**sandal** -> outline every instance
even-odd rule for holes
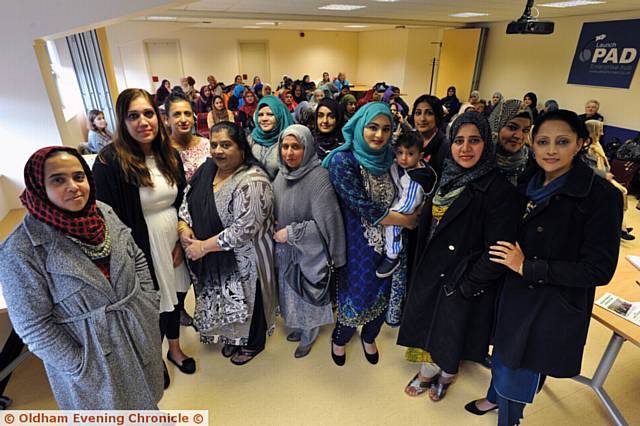
[[[418,372],[405,387],[404,391],[408,396],[415,397],[421,395],[429,390],[437,381],[439,377],[439,373],[425,381],[419,379],[420,372]],[[407,391],[410,389],[415,389],[415,394],[412,394]]]
[[[221,351],[222,355],[226,358],[230,358],[231,357],[236,353],[237,353],[240,348],[241,347],[233,345],[227,344],[225,344],[222,349]]]
[[[241,348],[230,358],[232,364],[240,366],[248,363],[258,355],[263,349],[257,350],[250,350],[245,348]],[[245,359],[238,359],[238,357],[249,357]]]
[[[434,402],[438,402],[444,398],[447,392],[448,387],[455,381],[455,375],[451,382],[447,383],[443,383],[439,380],[443,378],[440,376],[436,382],[431,385],[429,395],[430,399]]]

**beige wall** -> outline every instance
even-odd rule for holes
[[[369,86],[381,81],[403,88],[405,81],[405,63],[407,56],[407,46],[409,37],[408,30],[404,29],[394,29],[396,30],[363,32],[359,33],[358,42],[358,69],[357,78],[350,81]]]
[[[592,98],[598,99],[601,104],[601,112],[605,117],[607,124],[640,130],[639,112],[635,107],[640,95],[640,70],[637,70],[630,89],[620,89],[566,84],[583,22],[639,18],[640,12],[625,13],[595,16],[560,18],[555,19],[555,33],[549,36],[531,35],[505,35],[506,22],[491,25],[487,42],[479,89],[483,98],[490,99],[494,91],[500,91],[508,98],[522,98],[526,92],[532,91],[537,94],[540,108],[548,98],[557,100],[561,107],[583,113],[585,101]]]
[[[144,47],[144,40],[175,40],[179,41],[185,73],[194,77],[198,87],[206,83],[206,75],[213,74],[220,81],[230,84],[237,73],[250,71],[239,69],[239,41],[268,41],[269,60],[272,84],[276,84],[284,73],[298,79],[307,73],[314,79],[320,79],[323,71],[328,71],[332,76],[343,70],[349,78],[356,74],[357,44],[358,34],[351,32],[321,32],[305,31],[305,37],[299,37],[299,31],[256,30],[191,29],[183,25],[172,23],[127,22],[107,28],[107,35],[116,71],[119,90],[129,87],[141,87],[148,90],[152,89]]]
[[[407,50],[407,55],[405,63],[404,78],[404,82],[401,87],[401,92],[408,95],[402,97],[411,108],[413,102],[418,96],[428,93],[432,69],[432,60],[438,56],[438,48],[437,44],[442,38],[443,30],[435,29],[408,29]],[[434,75],[433,92],[435,93],[435,88],[436,81]]]

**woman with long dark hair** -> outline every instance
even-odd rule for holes
[[[159,121],[159,112],[148,93],[141,89],[127,89],[120,93],[116,102],[117,129],[113,143],[101,151],[92,168],[96,183],[97,199],[110,205],[124,224],[131,228],[134,239],[145,254],[154,283],[160,294],[160,328],[162,337],[166,336],[169,342],[167,358],[185,374],[195,373],[195,361],[184,353],[180,347],[180,314],[190,282],[189,274],[183,261],[183,253],[178,240],[177,227],[177,209],[182,201],[182,193],[185,183],[185,175],[179,154],[172,146],[164,126]],[[169,375],[165,368],[165,386],[169,386]]]

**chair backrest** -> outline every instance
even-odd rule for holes
[[[207,119],[208,113],[204,112],[206,113],[198,113],[197,116],[196,130],[199,135],[206,138],[209,138],[209,130],[207,122]]]

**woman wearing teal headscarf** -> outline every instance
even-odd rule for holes
[[[360,108],[342,130],[346,142],[329,153],[322,164],[329,170],[331,181],[335,188],[345,224],[347,247],[347,264],[340,272],[337,291],[338,317],[332,336],[332,358],[337,365],[343,365],[346,359],[345,346],[354,334],[357,326],[362,325],[361,337],[366,359],[373,364],[378,362],[378,353],[375,341],[383,323],[388,305],[391,278],[382,279],[376,278],[376,267],[384,256],[384,225],[397,225],[409,228],[415,227],[416,215],[404,215],[388,210],[394,199],[396,190],[389,171],[395,157],[390,142],[392,127],[392,115],[387,105],[380,102],[371,102]]]
[[[256,126],[248,138],[253,154],[264,167],[273,181],[279,169],[278,154],[278,142],[281,132],[289,126],[294,123],[292,116],[283,102],[275,96],[269,95],[262,98],[259,102],[254,115],[254,122]]]

